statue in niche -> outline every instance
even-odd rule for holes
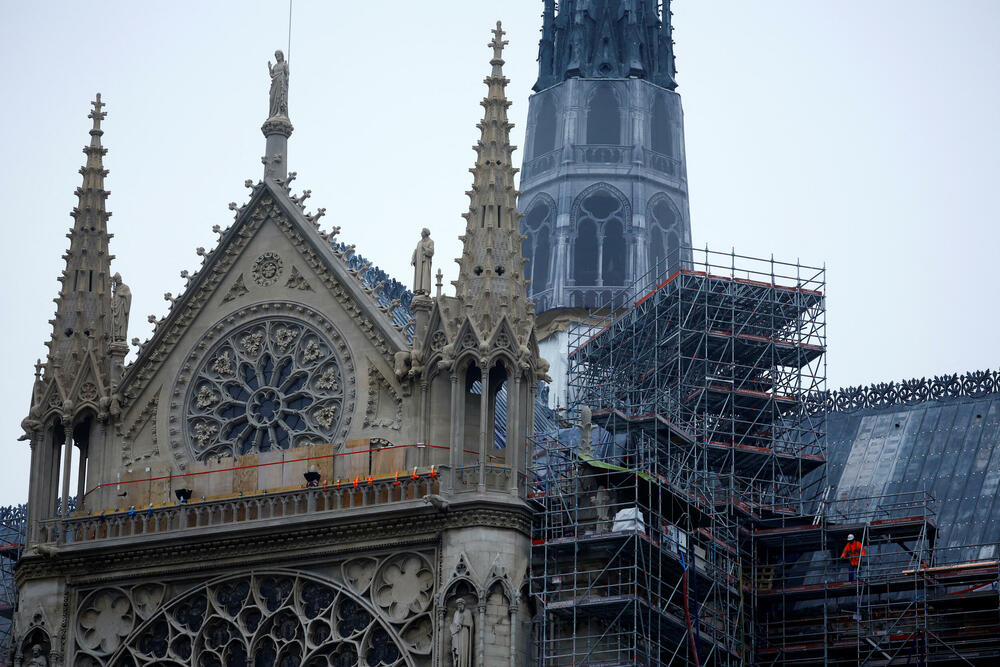
[[[453,667],[473,667],[473,617],[471,611],[466,609],[464,599],[459,598],[456,603],[457,607],[449,628],[451,636],[451,654]]]
[[[127,341],[128,322],[132,297],[129,287],[123,282],[120,273],[115,273],[112,279],[112,296],[111,305],[112,341]]]
[[[414,280],[414,294],[430,294],[432,283],[432,259],[434,252],[434,243],[431,239],[429,229],[424,228],[421,233],[421,239],[413,253],[411,263],[415,267]]]
[[[30,660],[24,665],[27,667],[48,667],[48,660],[42,653],[42,647],[38,644],[34,644],[31,649],[31,653]]]
[[[276,50],[274,54],[276,60],[275,64],[268,63],[268,68],[271,79],[270,96],[270,117],[288,117],[288,97],[289,67],[281,50]]]

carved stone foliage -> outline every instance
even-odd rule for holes
[[[295,266],[292,266],[289,278],[286,282],[285,287],[291,289],[296,289],[304,291],[313,291],[313,289],[305,278],[301,274]]]
[[[235,299],[248,293],[249,289],[246,287],[243,274],[240,274],[235,280],[223,298],[223,303],[227,303]]]
[[[259,286],[266,287],[276,282],[282,273],[283,269],[283,262],[281,258],[277,253],[268,251],[262,254],[257,258],[253,266],[252,274],[254,280]]]
[[[430,564],[423,555],[408,553],[379,558],[361,557],[343,563],[344,584],[296,571],[273,571],[238,574],[195,586],[162,604],[163,586],[146,584],[131,589],[108,587],[89,592],[78,609],[73,628],[74,651],[68,664],[76,666],[137,667],[141,665],[184,665],[300,667],[333,667],[346,666],[393,667],[425,665],[430,661],[433,637],[431,613],[435,578]]]
[[[810,397],[808,405],[812,411],[822,411],[851,412],[868,408],[912,404],[930,400],[963,397],[979,397],[994,393],[1000,393],[1000,371],[973,371],[963,375],[955,374],[894,382],[876,384],[866,387],[849,387],[831,392],[823,392]]]
[[[315,442],[343,442],[347,432],[354,405],[355,375],[347,345],[333,325],[313,310],[289,302],[245,308],[211,329],[191,354],[176,383],[170,412],[173,423],[181,422],[181,432],[171,428],[171,443],[177,459],[185,447],[199,459],[220,455],[232,456],[299,446]]]

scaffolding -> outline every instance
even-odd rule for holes
[[[13,613],[17,607],[17,591],[14,575],[15,566],[22,552],[25,540],[26,520],[26,505],[21,505],[0,507],[0,665],[10,664]]]
[[[544,664],[749,664],[755,652],[752,595],[753,559],[747,543],[755,521],[781,515],[801,516],[815,510],[822,485],[805,483],[808,474],[823,464],[823,412],[809,399],[825,389],[824,269],[705,251],[693,253],[694,263],[669,275],[652,274],[632,287],[628,300],[614,299],[570,333],[568,392],[572,414],[584,414],[594,427],[593,444],[575,445],[570,437],[539,443],[539,514],[533,561],[533,584],[545,611],[541,632]]]
[[[822,268],[706,251],[692,252],[692,263],[668,275],[657,271],[597,310],[570,332],[567,426],[536,441],[533,497],[536,506],[530,586],[540,605],[537,630],[540,665],[637,665],[948,664],[978,664],[1000,654],[1000,604],[997,597],[998,561],[961,561],[971,550],[936,547],[935,501],[924,493],[830,500],[825,478],[825,272]],[[842,552],[851,534],[865,549],[855,568]]]

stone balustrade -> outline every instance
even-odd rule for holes
[[[304,488],[218,499],[192,500],[183,504],[168,504],[156,507],[138,508],[122,511],[41,521],[38,525],[37,542],[61,544],[91,542],[263,521],[308,514],[336,513],[363,508],[417,500],[431,494],[438,494],[441,487],[441,476],[436,471],[414,477],[401,475],[397,478],[362,479]]]
[[[601,164],[619,164],[623,165],[631,163],[633,152],[633,145],[607,145],[595,144],[593,145],[577,145],[573,146],[575,161],[580,163]]]

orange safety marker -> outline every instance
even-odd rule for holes
[[[433,478],[437,476],[437,473],[434,465],[432,465],[429,474],[430,477]]]
[[[393,485],[396,486],[400,485],[399,477],[399,473],[398,470],[395,474]]]
[[[357,488],[359,484],[360,477],[358,476],[357,476],[354,481],[353,484],[354,488]]]
[[[415,466],[411,475],[410,478],[416,480],[420,477],[417,473],[417,467]]]
[[[373,475],[369,475],[368,479],[367,480],[369,486],[373,486]]]

